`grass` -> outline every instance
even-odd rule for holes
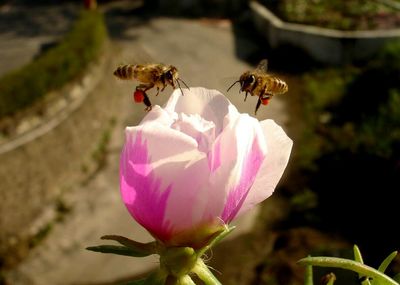
[[[348,0],[344,1],[338,0],[327,1],[319,0],[310,1],[304,0],[285,0],[281,1],[271,0],[264,0],[263,3],[275,11],[280,17],[286,21],[319,26],[336,29],[347,30],[384,29],[399,26],[400,22],[400,17],[397,10],[378,1],[364,0]]]
[[[92,153],[92,158],[95,163],[96,167],[95,173],[96,172],[101,169],[106,165],[106,160],[108,152],[108,148],[111,137],[111,133],[114,126],[115,126],[116,122],[115,118],[111,118],[108,125],[103,131],[99,140],[95,148]]]
[[[11,72],[0,78],[0,118],[11,116],[28,107],[42,98],[50,91],[55,90],[61,87],[72,80],[82,75],[88,64],[99,57],[104,42],[106,38],[106,30],[103,19],[101,14],[95,11],[83,11],[71,30],[62,40],[57,46],[51,49],[30,63],[17,70]]]

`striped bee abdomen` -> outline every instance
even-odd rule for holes
[[[273,94],[273,95],[277,95],[282,94],[288,91],[288,85],[282,80],[274,76],[270,76],[268,79],[267,88],[266,92]]]
[[[122,65],[117,68],[114,72],[113,74],[120,79],[127,80],[131,80],[135,78],[134,74],[135,66],[135,65],[128,64],[126,65]]]

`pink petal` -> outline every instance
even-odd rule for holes
[[[239,213],[239,215],[252,208],[259,203],[271,196],[283,173],[287,165],[293,144],[292,140],[287,136],[283,129],[272,120],[265,120],[260,122],[266,141],[268,148],[268,152],[261,167],[250,191]]]
[[[247,154],[243,162],[242,168],[240,172],[240,178],[236,185],[231,190],[227,199],[225,207],[222,215],[222,219],[227,223],[229,223],[235,218],[242,206],[253,184],[265,156],[265,153],[262,149],[260,143],[255,139],[251,148]]]
[[[267,150],[263,133],[257,120],[246,115],[241,115],[238,124],[235,125],[237,145],[236,164],[235,168],[232,172],[233,175],[237,176],[234,183],[229,190],[229,192],[222,215],[222,218],[225,223],[230,223],[235,217],[241,208],[248,194],[266,154]]]
[[[154,172],[150,164],[150,159],[147,145],[139,131],[135,137],[127,136],[127,140],[121,155],[120,166],[120,187],[123,200],[128,210],[135,220],[143,226],[156,237],[162,240],[170,237],[170,231],[169,226],[164,220],[166,206],[167,200],[171,190],[169,186],[162,190],[160,184],[161,180],[154,177]]]
[[[181,133],[161,126],[156,123],[151,123],[140,127],[127,128],[126,135],[126,142],[121,157],[120,173],[122,198],[132,216],[141,224],[159,239],[164,240],[171,236],[178,221],[171,219],[170,209],[173,204],[170,199],[176,197],[176,192],[183,190],[181,184],[187,183],[185,191],[189,197],[192,190],[184,176],[194,173],[187,173],[195,169],[201,174],[195,173],[196,176],[201,178],[203,173],[208,174],[202,170],[195,168],[200,164],[196,162],[200,157],[195,140]],[[203,153],[204,167],[207,171],[207,161]],[[179,215],[188,220],[191,216]],[[189,162],[192,166],[188,167]]]
[[[259,167],[266,153],[266,146],[263,134],[260,126],[257,120],[245,114],[238,116],[236,120],[231,120],[225,127],[223,131],[217,139],[212,150],[208,155],[208,163],[210,170],[209,184],[207,187],[209,190],[204,202],[207,206],[204,212],[204,219],[212,217],[219,217],[223,222],[227,223],[232,220],[240,208],[256,176]]]

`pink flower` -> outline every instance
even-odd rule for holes
[[[281,128],[271,120],[260,121],[246,114],[241,114],[219,91],[202,88],[190,88],[183,97],[180,90],[175,90],[164,108],[156,106],[149,112],[138,126],[126,128],[126,141],[121,155],[120,168],[120,187],[123,200],[130,214],[158,240],[169,246],[191,246],[195,248],[202,246],[211,235],[233,220],[238,215],[250,209],[270,196],[273,192],[287,164],[291,150],[292,142]]]

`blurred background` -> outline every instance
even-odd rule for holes
[[[134,103],[131,97],[137,83],[118,81],[111,75],[119,64],[160,62],[175,65],[188,85],[218,89],[242,111],[260,119],[273,119],[280,124],[294,141],[294,149],[287,169],[274,195],[262,204],[260,208],[241,220],[236,235],[213,249],[208,264],[222,273],[217,275],[223,284],[303,284],[303,269],[295,262],[310,254],[352,258],[352,245],[357,244],[363,254],[365,263],[375,267],[391,252],[400,249],[398,199],[400,187],[400,0],[350,0],[346,1],[262,0],[257,1],[239,0],[87,0],[83,1],[27,0],[0,0],[0,284],[118,284],[144,274],[157,265],[157,259],[147,258],[143,260],[85,252],[84,247],[100,243],[100,235],[117,234],[143,241],[151,240],[150,236],[130,218],[119,197],[118,164],[125,126],[138,124],[145,114],[144,105]],[[254,115],[256,99],[238,94],[238,87],[225,91],[244,71],[253,69],[265,57],[269,62],[269,71],[289,84],[289,93],[274,98],[268,106],[264,106]],[[336,284],[359,284],[357,275],[348,272],[334,271],[338,278]],[[168,88],[156,98],[150,91],[152,104],[164,104],[172,88]],[[398,257],[387,272],[391,276],[400,272],[400,260]],[[332,270],[315,269],[315,284],[319,284],[321,277]]]

